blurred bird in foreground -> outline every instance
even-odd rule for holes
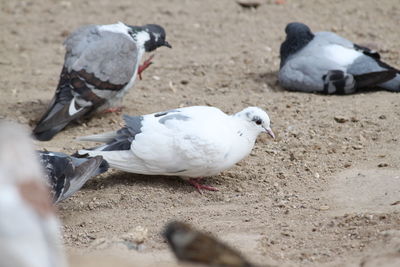
[[[208,234],[196,230],[187,224],[175,221],[168,224],[165,229],[163,235],[177,258],[182,261],[203,264],[207,266],[222,267],[253,267],[257,266],[248,261],[237,251]]]
[[[59,223],[50,199],[50,194],[45,182],[45,177],[33,144],[29,136],[29,131],[21,126],[10,122],[0,121],[0,266],[15,267],[66,267],[65,257],[60,238]]]

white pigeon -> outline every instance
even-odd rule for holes
[[[377,52],[370,49],[356,44],[332,32],[322,32],[312,33],[309,27],[302,23],[293,22],[287,25],[285,31],[287,35],[285,40],[282,44],[280,50],[281,62],[279,74],[279,81],[281,86],[289,90],[294,90],[308,92],[318,92],[328,94],[348,94],[363,90],[372,87],[379,87],[386,90],[400,92],[400,71],[381,61],[380,56]]]
[[[8,122],[0,121],[0,266],[25,267],[66,267],[66,262],[59,230],[60,225],[50,199],[50,194],[45,180],[45,176],[40,164],[31,139],[28,130],[18,125]]]
[[[129,172],[148,175],[159,175],[180,176],[186,179],[201,192],[201,189],[212,190],[218,190],[214,187],[198,184],[202,177],[215,175],[233,166],[248,155],[251,151],[259,134],[265,132],[274,137],[270,124],[270,119],[266,112],[256,107],[249,107],[233,115],[228,115],[217,108],[204,106],[193,106],[140,116],[124,116],[126,126],[116,132],[112,132],[79,138],[78,140],[102,142],[107,144],[88,150],[79,150],[79,154],[93,156],[101,155],[113,168]]]
[[[136,76],[151,64],[151,58],[145,62],[143,66],[138,66],[145,51],[150,52],[161,46],[171,47],[165,39],[166,35],[164,30],[160,25],[150,24],[142,26],[130,26],[120,22],[112,25],[90,25],[79,28],[68,37],[64,43],[66,47],[65,59],[58,86],[54,96],[48,108],[33,131],[35,136],[38,140],[45,141],[49,140],[71,122],[83,117],[88,117],[97,111],[117,106],[129,88],[133,86]]]

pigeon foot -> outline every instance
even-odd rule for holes
[[[122,106],[118,106],[120,107],[114,107],[106,109],[103,111],[102,112],[103,114],[116,112],[117,113],[123,112],[121,111],[126,107]]]
[[[142,80],[142,78],[141,73],[146,69],[152,64],[152,61],[151,60],[153,59],[154,55],[151,55],[148,59],[143,62],[143,64],[138,67],[138,75],[140,80]]]
[[[218,191],[220,190],[216,188],[208,185],[204,185],[199,183],[203,178],[192,178],[188,180],[189,183],[195,187],[200,194],[204,194],[202,192],[202,190],[214,191]]]

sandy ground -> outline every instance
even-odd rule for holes
[[[105,0],[93,1],[57,1],[53,0],[11,1],[1,0],[0,5],[0,100],[0,116],[33,126],[45,109],[55,90],[63,61],[64,49],[61,45],[66,35],[81,25],[114,23],[119,20],[133,25],[156,23],[164,26],[173,49],[161,48],[157,50],[153,65],[143,74],[144,79],[137,82],[124,100],[124,113],[132,115],[143,114],[187,105],[212,105],[232,114],[247,106],[259,106],[269,111],[277,140],[261,135],[250,156],[233,168],[206,180],[222,190],[201,195],[179,178],[153,177],[123,173],[113,170],[88,182],[80,192],[58,206],[63,225],[65,244],[71,257],[72,266],[107,266],[123,261],[128,266],[175,266],[176,262],[160,235],[164,224],[173,219],[184,220],[223,239],[242,252],[255,263],[297,266],[400,266],[400,161],[399,138],[400,94],[381,91],[345,96],[327,96],[284,91],[277,83],[277,72],[279,65],[279,45],[284,40],[284,26],[291,21],[305,21],[314,31],[332,30],[361,44],[366,44],[378,49],[387,63],[400,67],[400,47],[398,26],[400,14],[397,0],[330,1],[316,0],[298,1],[288,0],[282,6],[265,0],[257,10],[244,10],[232,0],[170,1]],[[90,145],[74,142],[74,137],[118,129],[122,124],[120,113],[95,117],[84,125],[69,127],[49,142],[38,143],[39,148],[68,152]],[[139,226],[148,231],[139,250],[118,246],[108,248],[101,243],[120,237]]]

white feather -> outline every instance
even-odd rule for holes
[[[99,30],[104,31],[110,31],[116,33],[121,33],[126,35],[129,36],[128,31],[129,28],[123,23],[121,22],[119,22],[115,24],[103,25],[99,26]]]
[[[116,137],[116,133],[115,131],[112,131],[108,132],[100,134],[85,136],[76,138],[77,141],[89,141],[98,142],[102,142],[106,143],[111,141]]]
[[[69,106],[68,112],[70,116],[72,116],[77,113],[83,109],[83,107],[82,107],[78,109],[76,109],[75,104],[75,97],[73,98],[72,99]]]
[[[351,64],[359,57],[363,55],[361,52],[357,51],[352,48],[348,48],[340,45],[334,44],[324,47],[323,51],[326,58],[342,66],[347,66]]]

